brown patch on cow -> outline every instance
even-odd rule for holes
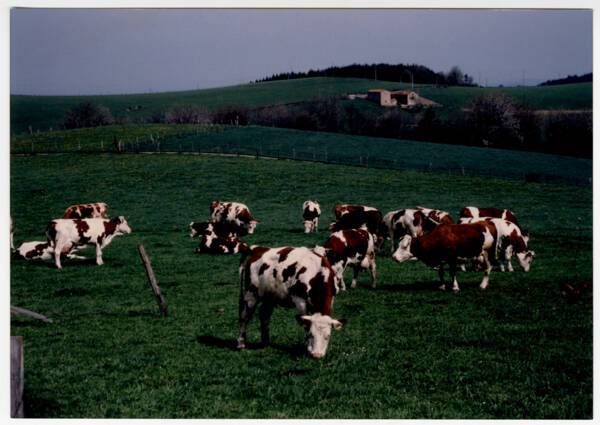
[[[114,234],[116,230],[117,226],[120,222],[118,218],[117,218],[104,222],[104,235],[108,236]]]
[[[74,223],[77,229],[78,234],[79,238],[83,238],[85,233],[89,230],[89,226],[87,222],[83,220],[74,220]]]
[[[471,218],[473,218],[473,216],[470,209],[466,207],[465,207],[463,208],[462,208],[459,214],[460,217]]]
[[[303,214],[303,219],[307,221],[309,221],[319,217],[319,214],[316,209],[310,209],[310,207],[308,207],[304,209]]]
[[[273,268],[273,278],[276,279],[277,277],[277,269],[275,268]]]
[[[279,256],[278,262],[280,263],[284,262],[289,254],[294,248],[290,247],[287,247],[280,249],[277,253]]]
[[[415,227],[419,226],[423,224],[425,220],[425,214],[421,211],[415,211],[413,215],[413,224]]]
[[[258,271],[258,274],[259,276],[263,274],[269,267],[269,265],[265,263],[262,263]]]
[[[290,277],[294,277],[296,274],[296,270],[297,262],[294,262],[285,268],[282,272],[282,278],[284,282],[288,280]]]
[[[454,224],[438,226],[429,233],[423,236],[413,239],[411,243],[411,250],[412,254],[429,266],[434,267],[444,262],[456,264],[458,258],[473,258],[477,257],[481,254],[484,241],[484,234],[490,223],[480,222],[469,224]]]
[[[237,213],[236,218],[237,218],[244,223],[248,224],[255,219],[251,216],[251,215],[248,209],[245,208],[241,210],[241,211]]]
[[[47,236],[48,240],[53,247],[56,239],[57,230],[56,232],[56,222],[52,221],[53,222],[50,222],[47,228]]]
[[[48,248],[50,244],[48,243],[43,243],[35,245],[33,249],[25,253],[25,258],[29,258],[29,259],[43,255],[44,251]]]
[[[307,268],[304,266],[303,266],[297,271],[296,275],[296,279],[297,278],[302,274],[307,271]]]
[[[314,313],[318,312],[324,315],[331,316],[333,299],[335,295],[334,274],[331,268],[327,267],[318,272],[309,282],[310,289],[308,291],[309,301],[312,307]],[[323,272],[328,269],[328,277],[326,280]],[[328,261],[325,258],[324,261]]]

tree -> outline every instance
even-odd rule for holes
[[[502,93],[498,92],[480,96],[474,99],[471,105],[471,115],[470,117],[471,125],[474,130],[475,144],[480,144],[485,146],[512,147],[516,147],[520,146],[523,140],[520,133],[520,123],[517,115],[518,109],[512,98]]]
[[[70,129],[88,127],[93,127],[113,124],[115,120],[112,114],[108,108],[88,102],[83,102],[76,105],[67,111],[63,124],[66,129]]]
[[[462,84],[464,80],[464,76],[462,71],[461,70],[458,66],[453,66],[446,76],[446,81],[448,85],[458,85]]]

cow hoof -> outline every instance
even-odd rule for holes
[[[443,284],[437,288],[440,290],[445,291],[446,289],[445,285]]]
[[[372,284],[371,287],[373,289],[377,288],[376,287],[376,284]]]

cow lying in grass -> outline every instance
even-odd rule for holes
[[[48,241],[32,241],[23,243],[16,249],[15,253],[26,260],[48,260],[54,257],[54,250]],[[75,247],[65,254],[70,259],[84,259],[84,257],[73,254],[78,250]]]
[[[253,247],[242,259],[240,266],[240,297],[238,349],[245,349],[246,337],[246,327],[256,308],[260,303],[261,343],[268,346],[270,340],[269,323],[274,307],[278,305],[296,309],[296,319],[305,326],[306,347],[310,355],[316,358],[325,357],[332,329],[342,329],[343,323],[331,317],[334,298],[337,292],[334,281],[336,275],[325,255],[325,251],[321,248],[314,249],[286,247],[275,248]]]
[[[96,202],[98,203],[79,204],[68,207],[64,213],[63,218],[68,219],[101,218],[108,218],[107,212],[108,208],[107,204],[103,202]]]

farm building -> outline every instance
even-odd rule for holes
[[[412,90],[397,90],[373,89],[368,91],[367,99],[376,103],[382,106],[399,106],[403,108],[411,108],[418,105],[428,107],[442,106],[440,104],[426,98],[422,97],[416,92]]]

